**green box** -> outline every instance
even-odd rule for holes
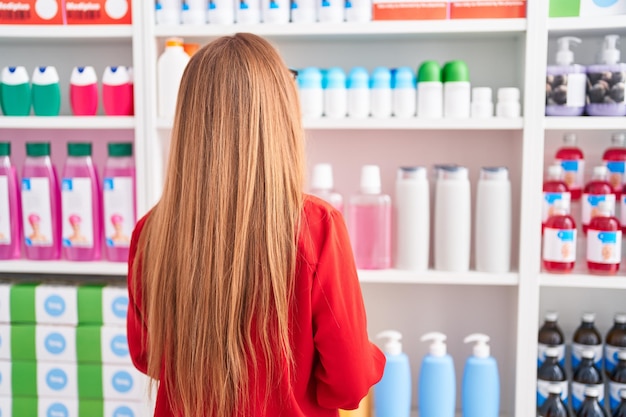
[[[580,13],[580,0],[550,0],[549,17],[578,17]]]

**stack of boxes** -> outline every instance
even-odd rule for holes
[[[136,371],[131,362],[126,335],[126,313],[128,306],[127,288],[111,286],[65,286],[38,284],[0,284],[0,417],[139,417],[147,391],[146,377]]]

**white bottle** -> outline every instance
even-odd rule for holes
[[[398,171],[396,183],[396,255],[395,268],[401,270],[424,271],[428,269],[430,237],[429,233],[430,225],[430,210],[429,185],[427,177],[427,171],[425,167],[401,167]]]
[[[345,7],[346,21],[351,22],[368,22],[372,20],[372,0],[345,0]]]
[[[465,62],[459,60],[446,63],[443,68],[444,94],[444,118],[464,119],[469,118],[471,113],[471,86],[469,78],[469,71]]]
[[[207,21],[207,17],[206,13],[207,7],[207,0],[183,0],[181,15],[181,19],[183,24],[188,25],[204,25]]]
[[[331,23],[342,23],[345,19],[345,10],[344,6],[345,2],[344,0],[317,0],[317,8],[318,18],[320,22]]]
[[[233,0],[208,0],[207,20],[209,24],[220,24],[222,25],[233,24],[235,20],[235,4]]]
[[[494,114],[494,106],[492,100],[492,89],[488,87],[474,87],[472,90],[471,117],[478,119],[483,119],[492,118]]]
[[[236,23],[241,24],[257,24],[261,22],[261,0],[235,0],[236,18]]]
[[[290,0],[261,0],[261,19],[263,23],[274,24],[285,24],[289,23],[290,15]]]
[[[182,7],[181,0],[157,0],[155,4],[155,9],[156,21],[157,25],[177,25],[181,23],[181,13]]]
[[[494,167],[492,168],[482,168],[478,183],[476,199],[475,236],[476,270],[480,272],[497,273],[506,273],[510,271],[511,244],[511,186],[508,174],[508,169],[504,167]]]
[[[318,18],[317,5],[318,2],[315,0],[291,0],[291,23],[313,23],[317,22]]]
[[[393,115],[398,118],[410,118],[415,117],[416,109],[416,81],[414,73],[410,67],[399,67],[394,73],[392,80],[392,107]]]
[[[324,94],[322,86],[322,73],[317,67],[308,67],[298,72],[298,82],[301,106],[302,117],[306,119],[308,118],[312,119],[322,117],[324,110]]]
[[[190,58],[185,52],[183,48],[182,40],[178,38],[169,38],[166,42],[166,46],[164,51],[158,59],[158,69],[157,73],[158,83],[158,101],[159,117],[172,120],[175,114],[178,92],[182,76],[186,66]]]
[[[496,116],[502,118],[518,118],[521,116],[520,93],[520,89],[511,87],[512,88],[502,88],[498,89],[498,100],[496,112]]]
[[[392,111],[391,73],[388,68],[382,67],[378,67],[373,72],[370,81],[370,99],[371,117],[381,119],[391,117]]]
[[[314,166],[311,182],[311,194],[323,199],[329,203],[335,208],[341,212],[343,211],[343,199],[341,195],[333,190],[334,185],[333,182],[333,178],[332,165],[325,163],[321,163]]]
[[[435,252],[435,269],[440,271],[465,272],[469,271],[470,257],[471,222],[470,187],[467,168],[459,166],[443,166],[438,168],[438,178],[436,183],[435,202],[435,224],[434,228]]]
[[[346,77],[344,71],[340,68],[334,67],[327,70],[325,77],[324,94],[324,114],[327,118],[338,119],[345,118],[347,113],[347,102]]]
[[[347,81],[347,92],[348,100],[347,107],[348,117],[352,118],[363,119],[369,117],[370,111],[370,100],[369,75],[366,69],[362,67],[355,67],[350,72]]]
[[[438,119],[443,117],[443,87],[441,69],[440,65],[434,61],[426,61],[420,65],[417,77],[417,118]]]

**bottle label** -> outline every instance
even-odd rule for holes
[[[624,80],[626,77],[626,72],[620,71],[607,71],[605,72],[592,72],[588,73],[588,95],[590,104],[620,104],[624,102]],[[594,7],[606,7],[607,9],[617,3],[617,1],[607,2],[606,5],[594,0]],[[623,8],[623,5],[619,8]]]
[[[621,201],[620,218],[620,222],[622,225],[626,225],[626,193],[623,193],[621,197]]]
[[[22,200],[23,214],[24,236],[26,246],[34,246],[49,247],[53,245],[50,182],[48,178],[22,178]]]
[[[621,250],[622,231],[606,231],[588,230],[587,237],[587,260],[591,262],[606,264],[620,264]]]
[[[565,367],[565,344],[555,346],[539,343],[538,346],[538,368],[545,362],[545,351],[549,348],[553,348],[558,350],[558,356],[557,358],[561,366]]]
[[[621,190],[622,185],[624,181],[626,170],[626,163],[623,161],[606,161],[606,165],[609,172],[609,176],[608,181],[614,189],[618,189]]]
[[[64,178],[62,182],[62,201],[63,223],[63,247],[78,247],[89,248],[93,247],[94,241],[94,222],[93,215],[92,186],[90,178]]]
[[[602,369],[603,353],[603,348],[602,344],[598,345],[585,345],[576,343],[572,343],[571,356],[572,364],[572,368],[575,372],[582,360],[582,352],[586,350],[592,350],[594,353],[594,364],[598,369]]]
[[[554,75],[548,75],[546,80],[548,88],[546,93],[547,97],[546,105],[552,105],[574,107],[584,107],[586,100],[586,92],[587,78],[586,74],[578,73],[570,73],[572,74]]]
[[[553,208],[556,201],[559,200],[563,201],[567,207],[568,213],[570,209],[570,204],[571,196],[569,192],[563,193],[559,193],[543,192],[543,207],[542,214],[543,212],[542,221],[544,223],[547,221],[549,217],[553,215]]]
[[[104,216],[106,240],[107,247],[129,247],[131,234],[135,224],[133,181],[131,177],[108,177],[104,179]]]
[[[588,194],[584,193],[582,201],[582,222],[584,225],[588,225],[593,217],[597,216],[597,207],[600,202],[605,201],[609,206],[612,217],[615,213],[615,194],[598,195]]]
[[[598,400],[601,406],[604,406],[604,399],[605,395],[604,388],[604,384],[587,384],[576,382],[572,382],[571,399],[571,404],[574,411],[578,412],[581,407],[585,397],[584,392],[587,387],[591,387],[597,389],[599,393]]]
[[[620,347],[607,344],[605,346],[605,353],[604,360],[606,372],[609,374],[611,374],[617,365],[618,361],[618,355],[620,351],[626,351],[626,347]]]
[[[622,390],[626,390],[626,383],[619,383],[610,381],[609,384],[609,404],[611,413],[615,411],[620,404],[621,398],[620,394]]]
[[[569,263],[570,262],[575,262],[576,254],[576,229],[559,229],[545,228],[544,233],[543,258],[545,261]]]
[[[9,201],[8,176],[0,176],[0,244],[6,245],[11,244],[11,225]]]
[[[549,381],[538,379],[537,384],[537,407],[541,407],[547,399],[549,395],[549,387],[555,385],[560,386],[562,391],[560,396],[563,402],[567,404],[568,398],[568,381]]]
[[[584,167],[585,163],[584,160],[557,160],[557,163],[560,163],[564,171],[564,181],[567,185],[570,190],[579,190],[583,188],[584,184]]]

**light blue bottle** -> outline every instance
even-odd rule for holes
[[[462,384],[462,417],[498,417],[499,413],[500,393],[500,383],[497,363],[495,359],[490,356],[489,337],[482,334],[473,334],[465,338],[464,343],[476,343],[473,350],[473,355],[468,358],[465,366]]]
[[[420,417],[455,417],[456,384],[454,366],[452,357],[447,352],[446,343],[446,335],[436,332],[423,335],[420,341],[433,341],[430,347],[430,353],[423,359],[420,371],[418,387],[418,405]]]
[[[376,417],[409,417],[411,404],[411,374],[408,356],[402,352],[402,345],[400,341],[403,337],[399,332],[391,330],[381,332],[377,336],[378,339],[386,339],[383,349],[386,357],[386,363],[382,379],[374,387],[374,404]]]

